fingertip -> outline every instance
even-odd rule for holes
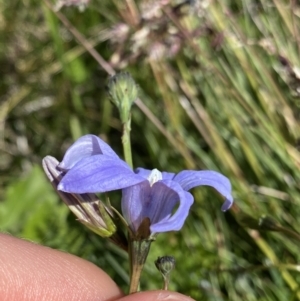
[[[96,300],[102,301],[115,300],[123,296],[121,291],[110,277],[103,271],[93,264],[70,254],[55,250],[4,234],[0,234],[0,300],[7,300],[11,301],[24,300],[66,300],[73,301],[85,300],[83,301]]]
[[[129,295],[120,299],[117,300],[120,301],[142,301],[140,300],[147,301],[195,301],[195,300],[189,297],[176,292],[174,292],[163,290],[159,290],[157,291],[153,291],[141,292]]]

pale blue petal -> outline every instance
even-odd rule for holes
[[[81,160],[70,170],[67,173],[63,178],[58,186],[58,190],[60,190],[71,193],[98,193],[121,189],[131,186],[144,181],[144,178],[135,174],[125,162],[119,159],[104,155],[93,155],[95,156],[88,157]]]
[[[173,180],[175,176],[175,173],[165,172],[166,171],[162,172],[162,179],[165,180]]]
[[[222,206],[221,209],[223,212],[227,211],[232,205],[234,201],[232,196],[231,195],[227,197],[226,196],[225,201]]]
[[[150,229],[152,233],[157,233],[171,231],[177,231],[181,229],[188,215],[190,208],[193,203],[193,197],[190,193],[183,190],[177,183],[173,181],[166,180],[155,183],[152,187],[152,200],[154,200],[151,213],[152,219],[150,217],[151,223]],[[174,214],[173,211],[179,203],[179,206]]]
[[[152,171],[153,170],[150,170],[139,167],[140,168],[136,168],[134,171],[135,173],[145,178],[146,179],[148,179],[148,177]]]
[[[112,150],[110,146],[98,137],[94,135],[89,134],[81,137],[67,150],[62,161],[59,165],[59,169],[67,170],[71,169],[74,165],[82,159],[88,157],[102,154],[112,158],[119,158],[116,153]]]
[[[132,230],[136,232],[144,218],[148,217],[150,220],[150,229],[152,233],[172,231],[176,231],[181,229],[188,214],[190,207],[193,202],[193,198],[191,194],[183,190],[179,184],[173,181],[168,180],[156,182],[151,188],[148,181],[132,186],[122,190],[122,212],[124,217],[129,224]],[[178,207],[175,213],[173,212],[177,205]]]
[[[151,198],[151,190],[149,181],[145,180],[144,181],[136,185],[126,188],[122,190],[122,204],[121,202],[123,216],[128,223],[131,229],[136,233],[138,229],[145,216],[142,215],[143,210],[145,205],[151,201],[150,196]]]
[[[231,184],[228,178],[217,172],[208,170],[200,171],[184,170],[186,171],[182,171],[175,176],[174,180],[180,184],[184,190],[188,190],[197,186],[203,186],[203,185],[212,187],[217,190],[220,194],[224,196],[226,200],[222,207],[223,212],[224,211],[228,210],[231,206],[233,202],[233,198],[231,194]]]

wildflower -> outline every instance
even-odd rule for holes
[[[58,190],[70,193],[80,194],[85,193],[102,193],[122,189],[122,209],[123,215],[133,233],[138,234],[142,227],[146,227],[148,225],[151,236],[157,233],[177,230],[181,229],[187,216],[194,199],[188,190],[197,186],[207,185],[212,187],[225,197],[225,202],[222,207],[223,212],[231,207],[233,200],[231,193],[231,185],[228,179],[224,176],[217,172],[208,170],[200,171],[185,170],[178,173],[161,172],[156,169],[150,170],[139,168],[134,171],[122,160],[115,153],[104,141],[93,135],[87,135],[78,139],[67,151],[62,161],[57,167],[66,172],[58,186]]]

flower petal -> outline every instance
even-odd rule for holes
[[[102,154],[106,155],[110,157],[119,159],[116,153],[112,150],[110,146],[98,137],[94,135],[89,134],[81,137],[67,150],[62,161],[59,165],[59,169],[67,170],[71,169],[74,165],[82,159],[88,157],[96,155]]]
[[[231,206],[233,202],[233,198],[231,194],[231,184],[228,178],[217,172],[208,170],[200,171],[184,170],[186,171],[182,171],[175,176],[174,180],[180,184],[184,190],[188,190],[197,186],[210,186],[217,190],[218,192],[226,198],[226,200],[222,207],[223,212],[224,211],[228,210]]]
[[[175,176],[175,173],[166,172],[162,172],[163,181],[164,180],[173,180]]]
[[[144,181],[136,185],[126,188],[122,190],[122,204],[121,202],[123,216],[128,223],[131,229],[135,232],[137,231],[145,216],[142,215],[144,205],[148,203],[150,200],[151,193],[151,189],[149,181],[145,180]]]
[[[193,202],[193,196],[189,193],[183,190],[179,184],[173,181],[169,180],[164,180],[157,182],[152,186],[151,193],[151,201],[148,207],[143,207],[144,211],[143,215],[149,217],[151,224],[150,229],[152,233],[155,233],[171,231],[177,231],[181,229],[188,215],[191,206]],[[175,213],[173,213],[175,208],[178,203],[180,204]]]
[[[144,218],[148,217],[150,220],[150,229],[152,233],[154,233],[180,230],[183,225],[193,201],[193,196],[189,193],[183,190],[179,184],[170,180],[156,182],[151,188],[148,181],[145,181],[134,186],[129,187],[122,190],[122,211],[124,216],[133,231],[137,231]],[[180,203],[175,213],[173,214],[174,209],[178,203]]]
[[[230,196],[225,198],[225,201],[222,206],[221,209],[223,212],[227,211],[232,206],[233,202],[233,198],[230,194]]]
[[[148,176],[151,174],[152,170],[150,170],[139,167],[140,168],[137,168],[133,171],[137,174],[145,178],[146,179],[148,179]]]
[[[58,190],[73,193],[89,193],[104,192],[121,189],[131,186],[144,181],[144,178],[135,174],[125,162],[119,159],[104,155],[93,155],[95,156],[88,157],[81,160],[70,170],[67,173],[63,178],[58,186]]]

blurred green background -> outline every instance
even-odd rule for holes
[[[1,0],[0,5],[0,200],[0,231],[8,233],[75,254],[93,262],[109,273],[126,292],[128,285],[128,264],[126,254],[80,225],[53,190],[40,168],[43,156],[51,155],[61,160],[65,151],[75,139],[86,133],[96,134],[109,143],[118,154],[122,156],[121,134],[122,127],[116,110],[108,100],[105,89],[109,73],[125,70],[130,72],[140,87],[140,99],[132,109],[132,138],[134,165],[176,172],[185,169],[213,169],[226,175],[232,180],[235,205],[229,212],[221,213],[222,199],[211,189],[202,187],[193,190],[195,201],[185,225],[180,232],[161,234],[153,245],[142,278],[141,286],[143,290],[161,288],[162,280],[153,263],[158,256],[173,255],[178,263],[172,275],[170,289],[189,295],[198,300],[300,300],[300,236],[300,153],[300,68],[299,2],[272,0],[173,1],[151,0],[92,0],[84,11],[71,6],[54,13],[47,5],[55,2],[32,0]],[[119,194],[112,195],[117,204]]]

